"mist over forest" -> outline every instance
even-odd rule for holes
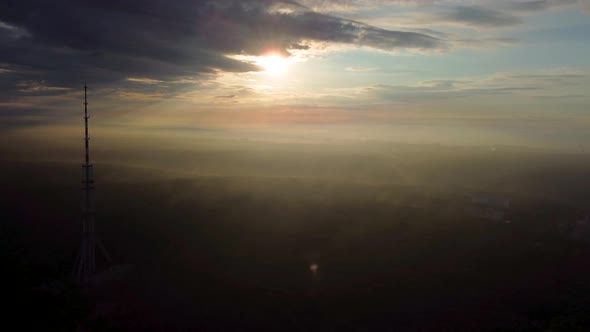
[[[80,139],[70,139],[77,133],[65,131],[63,137],[45,141],[42,135],[16,136],[2,143],[2,214],[6,251],[16,300],[13,310],[25,309],[45,319],[27,322],[25,327],[59,330],[83,326],[88,330],[154,331],[165,330],[378,330],[383,326],[395,326],[398,331],[534,331],[573,330],[587,325],[590,284],[587,280],[590,247],[584,239],[572,237],[568,226],[588,213],[590,174],[590,155],[577,152],[503,145],[454,145],[405,143],[355,139],[272,139],[251,134],[203,131],[138,133],[111,137],[98,128],[93,136],[96,189],[97,232],[116,264],[133,267],[123,280],[104,289],[98,296],[99,309],[86,302],[75,287],[61,281],[69,272],[79,242],[80,198]],[[473,194],[483,194],[511,201],[500,220],[471,213]],[[320,266],[315,277],[309,267],[313,264]]]

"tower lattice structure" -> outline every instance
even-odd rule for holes
[[[89,122],[87,95],[87,86],[85,83],[84,90],[84,112],[85,134],[84,140],[85,142],[85,162],[82,166],[83,172],[82,190],[84,191],[82,221],[82,239],[78,255],[74,269],[74,273],[77,280],[84,283],[88,282],[92,278],[96,271],[96,254],[97,240],[95,230],[95,215],[94,192],[94,175],[93,166],[90,162],[89,135]]]

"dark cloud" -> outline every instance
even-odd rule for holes
[[[524,1],[510,2],[502,6],[508,10],[512,10],[526,12],[540,11],[557,7],[560,7],[578,4],[582,9],[587,8],[588,4],[588,0],[530,0]]]
[[[357,22],[314,12],[292,1],[264,0],[188,0],[174,1],[152,0],[106,1],[30,0],[5,0],[0,3],[0,64],[19,68],[9,76],[0,72],[0,81],[11,80],[0,84],[13,86],[4,93],[18,93],[17,84],[42,82],[49,88],[62,88],[76,86],[87,79],[95,85],[107,85],[123,81],[130,77],[147,78],[169,82],[185,78],[200,78],[218,71],[239,72],[261,70],[257,66],[226,57],[227,54],[258,55],[270,49],[286,54],[293,49],[308,49],[310,42],[338,43],[372,47],[385,50],[406,49],[429,49],[442,47],[442,41],[425,33],[383,30]]]
[[[509,26],[518,24],[522,22],[520,18],[507,12],[476,6],[458,6],[452,8],[452,10],[441,15],[442,18],[451,22],[455,22],[473,26],[486,27],[490,27]]]
[[[432,49],[442,46],[440,40],[436,38],[420,33],[412,32],[392,31],[369,27],[364,29],[359,40],[359,44],[386,50],[392,50],[400,48]]]
[[[537,11],[544,10],[548,8],[550,4],[547,0],[534,0],[536,1],[531,1],[512,3],[510,5],[510,9],[522,11]]]

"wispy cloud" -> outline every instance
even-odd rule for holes
[[[485,27],[489,26],[493,27],[514,25],[522,23],[522,19],[507,12],[500,11],[483,7],[475,6],[459,6],[451,8],[449,11],[439,14],[438,15],[439,19],[449,22],[474,26],[481,26]]]
[[[346,66],[345,71],[350,72],[372,72],[377,70],[377,68],[375,67],[347,67]]]
[[[475,98],[483,96],[504,95],[537,96],[547,96],[566,95],[570,88],[583,90],[590,82],[590,76],[587,72],[570,69],[560,69],[548,71],[521,73],[498,73],[484,77],[475,77],[463,80],[439,80],[423,81],[413,85],[378,85],[366,88],[364,92],[368,97],[376,102],[427,102],[431,100],[448,100],[460,98]]]

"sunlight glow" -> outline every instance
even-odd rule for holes
[[[300,53],[302,52],[290,51],[290,56],[285,56],[276,51],[271,51],[258,56],[248,55],[227,55],[228,58],[240,61],[257,66],[260,68],[249,73],[253,74],[264,75],[270,77],[274,80],[279,77],[282,79],[289,74],[289,70],[293,64],[307,61],[306,55]]]
[[[266,73],[273,76],[277,76],[282,74],[286,72],[289,62],[286,58],[281,56],[277,54],[268,54],[270,55],[261,56],[257,58],[255,64],[263,68]]]

